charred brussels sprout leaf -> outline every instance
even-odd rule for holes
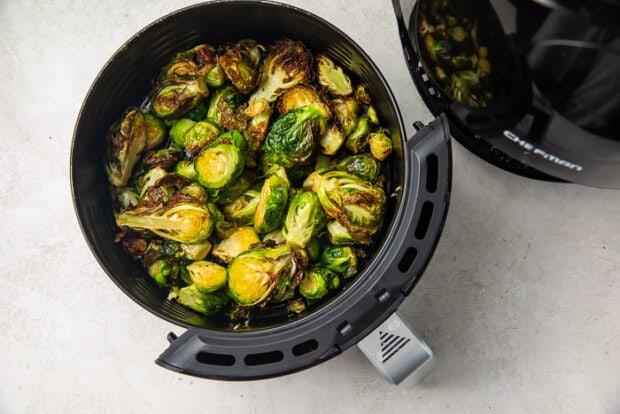
[[[192,281],[196,288],[202,292],[206,293],[213,292],[220,289],[226,285],[227,279],[227,272],[226,268],[215,263],[203,260],[193,262],[187,266],[187,270]]]
[[[110,182],[117,187],[121,187],[127,184],[131,175],[133,168],[139,160],[142,153],[146,147],[147,139],[147,134],[144,116],[138,108],[130,108],[122,117],[119,121],[112,125],[106,139],[107,148],[106,149],[104,166]]]
[[[175,167],[182,155],[180,150],[173,146],[155,151],[157,150],[152,150],[145,152],[142,158],[142,164],[144,168],[151,169],[156,167],[160,167],[168,171],[172,170]]]
[[[308,191],[304,191],[294,195],[291,200],[285,220],[282,233],[287,242],[292,245],[297,247],[304,248],[307,244],[313,235],[315,235],[324,228],[326,221],[325,215],[317,196],[314,192]]]
[[[228,305],[229,301],[228,297],[224,294],[219,292],[213,293],[203,293],[196,285],[192,284],[178,290],[176,301],[180,304],[194,310],[207,316],[211,316],[220,312]]]
[[[346,227],[345,227],[336,220],[333,220],[328,223],[326,227],[328,232],[329,238],[330,243],[334,245],[351,245],[355,244],[355,241],[349,233]]]
[[[353,132],[358,122],[359,103],[353,98],[349,97],[350,98],[335,99],[329,102],[333,108],[335,117],[340,125],[342,133],[345,137]]]
[[[332,95],[341,96],[349,96],[353,91],[353,89],[350,78],[343,72],[342,68],[334,63],[330,58],[322,54],[317,56],[318,82],[329,91]]]
[[[261,76],[259,80],[258,89],[250,96],[250,103],[258,100],[263,99],[270,103],[274,102],[283,91],[301,83],[310,83],[314,78],[314,58],[311,52],[301,42],[285,39],[275,43],[264,59],[261,68]]]
[[[344,158],[336,165],[337,169],[359,177],[363,180],[371,182],[375,180],[379,174],[379,165],[377,161],[367,154],[359,154],[357,155],[351,155]]]
[[[196,243],[204,241],[210,236],[213,229],[213,222],[211,213],[204,207],[186,203],[181,203],[170,207],[157,209],[153,211],[143,212],[137,209],[123,211],[117,215],[116,221],[119,226],[126,226],[138,230],[148,230],[166,239],[178,241],[182,243]]]

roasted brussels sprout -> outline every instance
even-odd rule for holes
[[[354,93],[355,98],[360,104],[371,105],[372,101],[370,95],[366,89],[366,85],[361,84],[356,86]]]
[[[131,175],[133,168],[139,160],[142,153],[146,147],[147,135],[144,116],[138,108],[129,108],[117,123],[112,125],[108,133],[106,140],[106,148],[104,166],[111,184],[117,187],[121,187],[127,184]]]
[[[201,121],[194,124],[186,131],[183,137],[183,146],[191,155],[195,155],[201,151],[205,147],[216,139],[220,135],[220,130],[217,125],[207,120]]]
[[[372,235],[378,231],[382,223],[386,200],[385,194],[382,188],[371,184],[345,172],[336,170],[323,173],[314,172],[309,176],[309,180],[312,184],[312,190],[316,192],[323,208],[329,216],[336,219],[345,227],[352,238],[357,242],[363,244],[370,244]]]
[[[314,78],[314,58],[311,52],[301,42],[285,39],[276,42],[265,57],[261,67],[261,74],[258,85],[258,89],[250,96],[249,102],[251,103],[257,100],[264,99],[270,103],[274,102],[283,91],[296,85],[302,83],[310,83]]]
[[[312,120],[323,116],[323,112],[312,105],[286,113],[274,121],[265,140],[263,147],[264,155],[264,159],[267,164],[273,164],[280,165],[288,169],[297,165],[306,164],[310,162],[315,150],[315,136],[312,127]]]
[[[186,267],[190,277],[195,287],[202,292],[206,293],[213,292],[220,289],[226,285],[227,279],[227,272],[226,268],[215,263],[203,260],[199,260],[193,262]]]
[[[298,271],[295,259],[290,246],[285,244],[274,247],[258,247],[247,250],[233,259],[228,269],[228,287],[230,295],[239,305],[250,306],[259,304],[267,300],[273,294],[281,280],[286,277],[290,278]]]
[[[231,221],[240,226],[249,225],[253,225],[256,211],[260,198],[261,193],[259,189],[249,188],[243,192],[243,193],[230,203],[224,205],[222,209],[226,219]]]
[[[185,134],[198,122],[188,118],[178,118],[174,123],[170,129],[169,134],[174,144],[180,148],[184,148],[185,144]]]
[[[175,118],[181,116],[190,110],[204,97],[208,96],[208,89],[199,82],[194,80],[188,81],[176,81],[170,80],[163,83],[155,92],[151,102],[151,110],[157,116],[163,118]]]
[[[315,300],[323,298],[330,290],[337,289],[340,285],[340,277],[332,271],[324,267],[314,266],[306,271],[303,278],[298,286],[299,292],[304,298]]]
[[[326,218],[316,193],[309,191],[303,191],[293,195],[289,204],[288,211],[284,223],[282,233],[287,242],[293,246],[304,248],[311,238],[324,228],[326,223]]]
[[[222,189],[234,181],[242,174],[244,166],[244,158],[241,149],[230,141],[222,140],[217,140],[213,143],[205,148],[194,158],[194,165],[199,183],[208,189]]]
[[[220,65],[217,64],[205,75],[204,80],[207,86],[216,88],[222,86],[226,81],[226,75],[224,71]]]
[[[309,261],[312,262],[316,262],[320,259],[321,251],[321,243],[317,238],[313,237],[307,242],[305,249],[308,256]]]
[[[226,49],[224,53],[219,56],[217,60],[219,65],[225,73],[227,77],[238,90],[245,94],[250,93],[256,86],[259,76],[258,68],[265,48],[254,40],[246,39],[238,42],[233,46]]]
[[[286,242],[286,241],[282,233],[282,229],[278,227],[278,229],[272,231],[268,233],[263,236],[263,242],[268,242],[266,241],[272,242],[276,245],[281,244]]]
[[[216,63],[216,49],[212,46],[208,44],[201,44],[179,53],[173,58],[169,64],[162,69],[159,79],[160,83],[169,80],[200,80],[213,68]]]
[[[158,285],[163,286],[168,286],[177,278],[179,269],[177,264],[170,260],[161,258],[152,262],[148,265],[147,270],[148,274],[155,280]]]
[[[333,109],[335,118],[336,118],[341,128],[342,134],[346,137],[354,131],[358,121],[358,117],[359,105],[356,99],[349,97],[347,98],[342,98],[331,100],[330,103]]]
[[[329,155],[335,155],[345,142],[345,136],[338,122],[332,122],[329,126],[324,134],[320,138],[319,145],[320,145],[322,154]]]
[[[356,243],[356,242],[349,233],[346,227],[345,227],[337,220],[332,220],[328,222],[326,227],[329,236],[329,240],[332,245],[352,245]]]
[[[327,246],[323,251],[321,257],[320,262],[323,267],[344,276],[346,278],[350,277],[357,273],[357,266],[358,262],[356,254],[352,247],[348,246]]]
[[[268,132],[270,119],[273,112],[270,104],[265,99],[253,101],[242,113],[249,119],[246,130],[244,132],[246,139],[251,150],[257,151],[261,147]]]
[[[166,170],[160,167],[156,167],[147,171],[138,181],[139,196],[139,200],[143,200],[146,196],[148,189],[155,186],[157,182],[168,174]]]
[[[178,241],[182,243],[198,243],[204,241],[210,236],[213,229],[213,222],[211,213],[204,207],[187,203],[180,203],[170,207],[164,207],[145,212],[135,209],[123,211],[116,216],[116,223],[120,226],[125,226],[139,230],[148,230],[163,238]]]
[[[241,253],[249,249],[252,245],[260,242],[260,239],[252,227],[240,227],[235,229],[231,234],[214,247],[212,254],[221,260],[225,263],[230,264],[233,259]]]
[[[198,243],[180,243],[180,248],[183,253],[183,257],[188,260],[195,261],[202,260],[208,255],[211,250],[212,245],[210,241],[206,240]]]
[[[305,84],[301,84],[293,87],[283,92],[278,99],[276,103],[276,108],[280,114],[285,114],[292,111],[310,106],[314,107],[322,112],[318,117],[329,119],[331,118],[332,114],[331,108],[323,100],[313,87]]]
[[[318,81],[322,86],[326,88],[329,93],[336,96],[348,96],[354,91],[349,76],[343,72],[342,68],[337,65],[326,55],[321,54],[316,57],[317,63],[317,67]]]
[[[379,174],[379,163],[372,157],[367,154],[359,154],[357,155],[353,155],[347,156],[341,160],[336,165],[336,169],[343,171],[356,176],[363,180],[371,182],[375,180]]]
[[[447,32],[450,39],[458,43],[462,42],[466,39],[468,35],[464,28],[460,26],[450,26],[452,27],[448,27]]]
[[[365,151],[368,144],[371,127],[368,117],[363,116],[358,119],[357,124],[353,132],[346,137],[345,145],[349,150],[355,154]]]
[[[182,187],[179,192],[180,194],[189,196],[196,200],[200,204],[206,204],[208,200],[208,194],[206,190],[198,183],[193,182]]]
[[[163,142],[167,135],[167,130],[164,122],[160,119],[149,113],[145,113],[144,116],[144,124],[146,136],[146,142],[145,149],[152,149],[158,146]]]
[[[383,132],[378,132],[376,133],[371,133],[370,136],[369,143],[370,151],[373,156],[380,161],[384,160],[391,154],[393,147],[391,138],[387,134]]]
[[[212,94],[207,114],[207,118],[214,123],[226,130],[230,130],[235,129],[238,125],[237,114],[237,110],[243,102],[243,96],[238,89],[231,85],[226,85]]]
[[[179,304],[183,305],[207,316],[210,316],[219,313],[228,305],[229,301],[228,297],[223,293],[218,292],[212,293],[204,293],[195,285],[194,284],[178,289],[176,300]]]
[[[174,169],[175,173],[185,177],[193,181],[197,179],[197,174],[194,167],[194,162],[187,159],[179,161],[176,165]]]
[[[259,201],[257,205],[254,217],[254,228],[257,233],[262,234],[267,233],[277,228],[282,224],[286,210],[290,185],[284,168],[280,167],[274,167],[268,173],[268,177],[264,182],[261,191]]]
[[[144,153],[142,157],[142,166],[147,169],[151,169],[159,166],[167,171],[173,170],[182,156],[182,154],[180,150],[174,146],[157,150],[150,150]]]

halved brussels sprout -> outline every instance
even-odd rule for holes
[[[243,171],[244,165],[244,160],[242,152],[237,146],[223,142],[205,147],[194,159],[194,165],[199,183],[208,189],[222,189],[231,183],[239,177]]]
[[[240,226],[249,225],[253,225],[256,211],[260,198],[261,191],[250,187],[233,201],[223,206],[222,210],[227,220],[229,220]]]
[[[172,140],[179,148],[184,148],[185,144],[185,135],[197,122],[193,120],[188,118],[178,118],[174,123],[170,129],[169,133]]]
[[[323,250],[320,261],[322,266],[347,278],[357,273],[357,268],[358,260],[355,251],[349,246],[328,246]]]
[[[288,243],[297,247],[304,248],[311,238],[324,228],[326,221],[325,214],[322,208],[316,193],[309,191],[295,193],[291,199],[286,217],[284,221],[284,226],[282,230],[282,234]]]
[[[219,87],[223,85],[226,81],[226,75],[224,71],[220,65],[216,64],[205,76],[204,80],[207,85],[211,87]]]
[[[284,91],[277,100],[276,107],[280,114],[285,114],[294,110],[311,106],[321,111],[320,117],[327,119],[332,118],[332,111],[328,104],[324,102],[322,98],[312,86],[304,84],[301,84]]]
[[[224,262],[228,264],[237,256],[241,253],[249,249],[251,245],[258,243],[261,241],[252,227],[238,227],[230,235],[214,247],[212,254]]]
[[[321,152],[326,155],[335,155],[343,145],[345,141],[345,136],[340,125],[336,122],[332,122],[320,139],[319,144],[321,148]]]
[[[204,97],[208,96],[208,90],[197,81],[171,81],[165,82],[157,89],[151,102],[151,109],[154,114],[161,118],[174,118],[182,115],[190,110]]]
[[[338,288],[340,285],[340,277],[332,271],[326,268],[317,266],[314,266],[304,272],[304,276],[298,287],[300,295],[308,299],[317,300],[322,298],[331,290]]]
[[[330,243],[334,245],[350,245],[355,244],[355,240],[351,236],[346,228],[336,220],[331,220],[333,221],[329,221],[326,227],[328,232],[329,238]]]
[[[254,218],[254,228],[257,233],[262,234],[267,233],[281,226],[284,216],[288,199],[288,192],[291,187],[283,167],[275,167],[269,174],[262,187],[259,201],[256,210]]]
[[[274,292],[283,277],[289,277],[297,271],[295,260],[290,245],[283,244],[272,248],[259,247],[247,250],[233,259],[228,269],[228,287],[230,295],[240,306],[251,306],[259,304],[267,300]]]
[[[155,280],[158,285],[163,286],[167,286],[171,285],[174,280],[178,277],[178,265],[172,261],[168,259],[160,258],[150,263],[147,267],[147,271],[149,275]]]
[[[220,130],[217,125],[207,120],[201,121],[194,124],[185,133],[183,137],[183,146],[190,155],[195,155],[212,142],[219,136]]]
[[[249,120],[244,134],[250,148],[255,151],[261,147],[268,132],[271,116],[273,111],[270,104],[266,100],[262,99],[263,100],[257,100],[248,105],[243,113]]]
[[[210,236],[213,229],[213,222],[211,213],[204,207],[188,203],[180,203],[171,207],[165,208],[160,208],[144,212],[138,209],[126,210],[120,213],[116,217],[116,222],[118,226],[126,226],[138,230],[148,230],[166,239],[178,241],[182,243],[196,243],[204,241]]]
[[[142,167],[149,169],[157,167],[161,167],[170,172],[175,166],[183,154],[181,152],[176,146],[170,146],[170,147],[157,150],[152,149],[144,153],[142,157]]]
[[[141,154],[146,147],[147,139],[147,134],[144,115],[138,108],[129,108],[118,122],[114,123],[107,134],[106,141],[106,147],[104,167],[111,184],[117,187],[121,187],[126,185],[131,175],[133,168],[139,160]]]
[[[174,172],[188,179],[193,181],[197,179],[197,175],[196,171],[194,167],[194,162],[186,159],[179,161],[175,167]]]
[[[211,98],[207,115],[208,119],[226,130],[230,130],[235,128],[237,123],[236,112],[243,101],[243,96],[238,89],[231,85],[227,85],[214,92]]]
[[[208,195],[206,190],[198,183],[193,182],[181,188],[179,192],[180,194],[189,196],[193,198],[200,204],[206,204],[208,200]]]
[[[342,133],[345,137],[349,135],[354,131],[358,121],[358,117],[359,105],[356,99],[352,97],[345,97],[347,98],[342,98],[331,100],[330,103],[334,112],[335,117],[341,127]]]
[[[323,86],[332,94],[338,96],[348,96],[354,91],[349,76],[343,72],[342,68],[334,63],[330,58],[325,55],[321,54],[316,57],[318,73],[318,81]]]
[[[215,263],[203,260],[198,260],[186,266],[187,270],[192,281],[196,288],[202,292],[206,293],[213,292],[220,289],[226,285],[227,279],[227,272],[226,268]]]
[[[301,83],[310,83],[314,77],[314,58],[310,50],[306,48],[304,44],[300,42],[288,39],[284,39],[276,42],[269,51],[264,60],[260,69],[261,75],[259,82],[258,88],[250,97],[249,103],[251,103],[257,100],[264,99],[269,102],[274,102],[283,91]]]
[[[336,169],[343,171],[361,178],[362,180],[371,182],[375,180],[379,174],[380,168],[379,163],[374,158],[367,154],[359,154],[357,155],[351,155],[344,158],[336,164]]]
[[[203,260],[209,253],[211,249],[212,245],[210,241],[206,240],[199,243],[181,243],[180,246],[185,258],[192,261]]]
[[[393,146],[391,138],[387,134],[383,132],[379,132],[377,133],[371,133],[370,136],[369,143],[370,151],[373,156],[380,161],[385,160],[392,152]]]
[[[312,183],[312,190],[316,192],[323,208],[329,216],[336,219],[345,227],[352,238],[357,242],[363,244],[370,244],[372,235],[376,233],[382,224],[386,201],[386,197],[382,188],[362,180],[356,176],[337,170],[323,173],[313,172],[307,180]]]
[[[367,116],[363,116],[358,119],[357,124],[353,132],[346,137],[345,145],[349,150],[355,154],[357,154],[364,151],[368,144],[369,136],[371,129],[370,121]]]
[[[220,312],[228,305],[229,301],[228,297],[224,294],[219,292],[213,293],[203,293],[197,286],[192,284],[178,290],[176,297],[176,301],[180,304],[194,310],[207,316],[211,316]]]
[[[224,53],[218,56],[218,63],[228,78],[237,89],[245,94],[249,93],[255,88],[259,78],[259,74],[258,67],[265,48],[252,39],[245,39],[238,42],[233,46],[226,49]]]
[[[160,119],[149,113],[144,113],[144,124],[146,132],[146,142],[145,149],[152,149],[156,147],[161,144],[164,140],[167,134],[167,130],[164,122]]]

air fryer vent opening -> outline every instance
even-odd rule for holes
[[[420,217],[415,230],[415,237],[419,240],[425,239],[433,214],[434,206],[431,201],[427,201],[423,204],[421,212]]]
[[[202,351],[197,353],[196,358],[197,361],[204,364],[219,366],[233,366],[236,360],[235,360],[234,356],[226,354],[221,354],[211,353]]]
[[[418,250],[413,247],[409,247],[405,252],[401,260],[399,261],[398,268],[402,273],[407,273],[411,267],[414,261],[417,256],[417,251]]]
[[[245,356],[244,361],[245,365],[249,366],[253,366],[270,364],[282,361],[284,358],[283,352],[275,350],[277,351],[263,352],[265,353],[250,354]]]
[[[293,355],[298,356],[298,357],[312,352],[318,349],[319,345],[319,344],[316,340],[312,339],[307,341],[306,341],[296,345],[292,348],[292,351]]]
[[[426,173],[426,190],[430,193],[435,193],[438,187],[439,169],[439,161],[437,155],[431,153],[426,160],[426,165],[427,169]]]

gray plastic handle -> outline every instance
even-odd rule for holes
[[[371,333],[358,343],[358,346],[376,368],[390,383],[406,387],[413,387],[426,378],[434,370],[435,362],[433,352],[421,338],[417,336],[409,324],[396,311]]]

